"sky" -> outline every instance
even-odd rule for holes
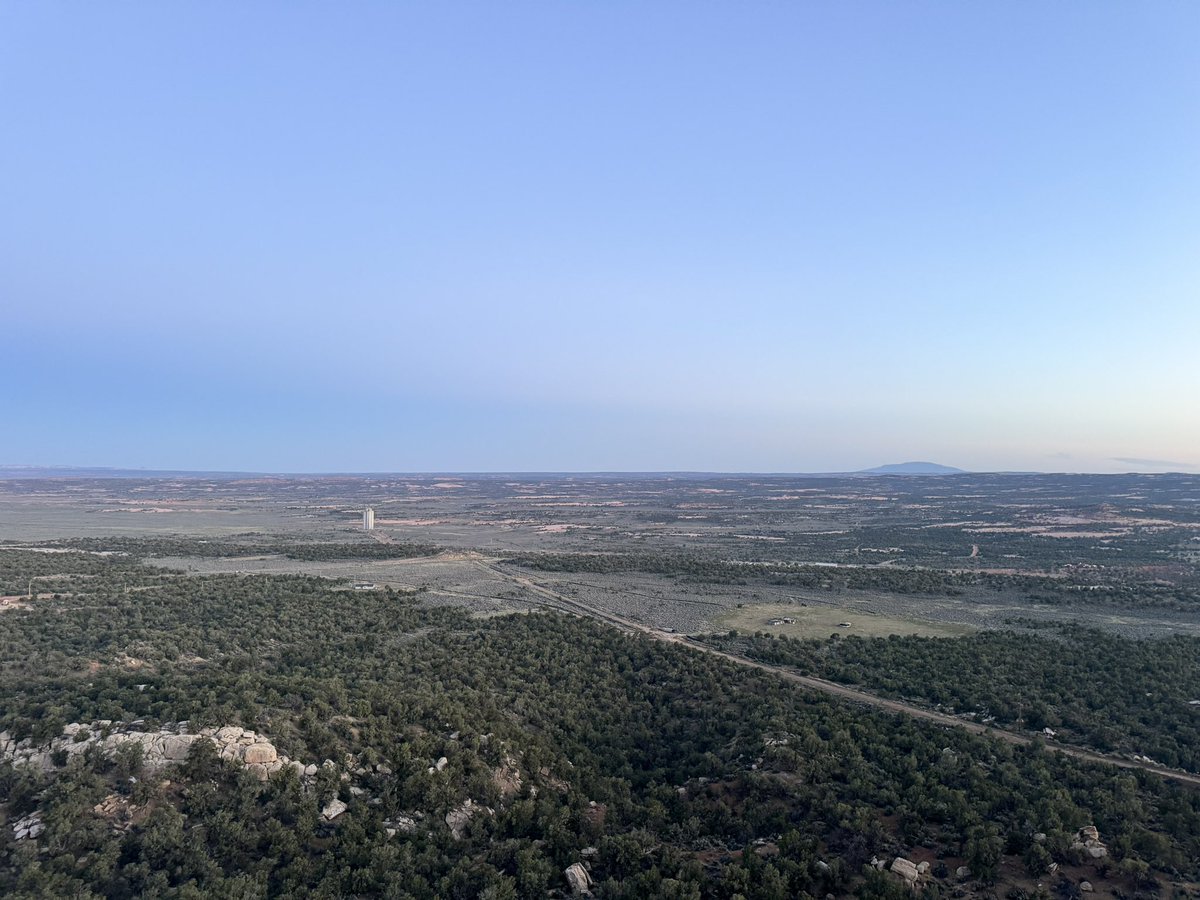
[[[843,471],[918,458],[974,470],[1116,471],[1200,470],[1200,5],[1192,2],[663,2],[35,3],[0,0],[0,463],[259,471]]]

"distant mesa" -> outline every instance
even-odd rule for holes
[[[895,464],[888,464],[865,470],[860,474],[928,475],[964,474],[965,470],[930,462],[915,461]]]

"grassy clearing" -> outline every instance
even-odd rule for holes
[[[915,635],[937,637],[957,637],[971,633],[974,629],[965,625],[930,622],[884,615],[857,609],[815,605],[802,606],[798,604],[761,604],[732,609],[714,622],[719,630],[734,629],[740,632],[764,632],[799,638],[825,638],[835,633],[843,636],[884,637],[890,635]],[[771,622],[786,619],[793,621],[775,625]],[[850,627],[839,627],[842,622],[850,622]]]

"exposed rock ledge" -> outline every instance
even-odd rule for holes
[[[143,768],[151,772],[185,760],[193,744],[200,740],[211,740],[222,758],[241,764],[263,781],[286,766],[294,768],[298,775],[311,777],[317,773],[317,765],[290,760],[279,752],[267,738],[237,726],[201,729],[198,733],[188,733],[187,722],[166,726],[155,732],[139,731],[135,726],[101,720],[87,725],[76,723],[65,726],[62,736],[41,747],[34,747],[28,739],[16,743],[8,732],[0,732],[0,758],[11,761],[15,766],[32,766],[48,772],[56,769],[55,756],[65,752],[68,758],[83,752],[89,747],[98,746],[105,754],[113,754],[123,745],[133,743],[142,747]]]

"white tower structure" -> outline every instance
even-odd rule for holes
[[[370,531],[374,529],[374,516],[375,516],[373,508],[368,507],[363,510],[363,531]]]

